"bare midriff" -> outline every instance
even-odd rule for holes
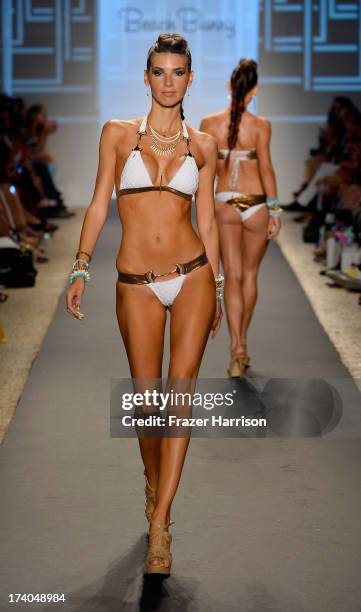
[[[118,197],[117,202],[118,210],[122,226],[122,238],[116,261],[116,267],[118,271],[143,274],[151,269],[156,273],[168,272],[173,269],[175,264],[189,261],[201,254],[205,247],[191,224],[191,203],[188,199],[163,191],[161,192],[149,192],[130,194]],[[166,276],[163,280],[174,278],[177,273]]]

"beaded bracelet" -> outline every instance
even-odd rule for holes
[[[80,258],[76,258],[72,266],[72,272],[69,276],[70,286],[74,282],[77,277],[82,277],[85,282],[89,282],[91,278],[89,271],[89,262],[86,260]],[[77,254],[78,256],[79,250]]]
[[[83,278],[85,282],[89,282],[91,278],[90,273],[86,270],[76,270],[72,272],[69,277],[70,285],[75,281],[77,277],[83,277]]]
[[[75,260],[72,267],[73,271],[75,269],[84,269],[84,266],[87,270],[89,267],[89,262],[86,260],[79,258]],[[78,266],[78,262],[81,262],[80,266],[79,264]]]
[[[216,288],[216,297],[217,301],[221,301],[223,296],[224,280],[224,276],[221,274],[219,274],[214,277],[215,278]]]
[[[281,215],[283,211],[279,204],[279,200],[277,196],[273,198],[267,197],[266,200],[269,211],[270,216],[272,216],[276,217]]]
[[[270,209],[269,212],[270,216],[275,217],[276,217],[280,216],[283,212],[283,211],[281,207],[276,209]]]

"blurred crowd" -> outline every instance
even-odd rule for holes
[[[53,234],[60,227],[53,220],[74,216],[74,212],[69,211],[56,184],[56,158],[49,148],[48,139],[57,129],[57,122],[48,120],[46,108],[39,104],[27,108],[23,99],[10,97],[0,93],[0,302],[4,302],[9,296],[1,290],[10,287],[31,287],[36,284],[37,264],[46,264],[49,260],[45,249]]]
[[[284,206],[284,210],[299,213],[293,220],[303,224],[303,240],[308,243],[315,243],[314,258],[324,266],[320,273],[330,278],[329,287],[344,287],[349,290],[361,292],[361,112],[348,97],[335,97],[329,110],[326,125],[320,128],[317,147],[310,150],[310,156],[306,161],[305,180],[298,190],[294,192],[295,200]],[[361,304],[361,295],[358,302]]]

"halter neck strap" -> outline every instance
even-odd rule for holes
[[[146,115],[143,119],[138,131],[139,134],[145,134],[147,125],[148,115]],[[184,138],[189,139],[189,136],[187,128],[185,123],[183,119],[182,121],[182,131]]]

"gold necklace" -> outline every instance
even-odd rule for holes
[[[176,147],[179,142],[181,138],[181,131],[179,130],[175,135],[167,137],[160,134],[149,124],[150,134],[152,143],[150,148],[158,155],[163,156],[170,155],[175,152]]]

